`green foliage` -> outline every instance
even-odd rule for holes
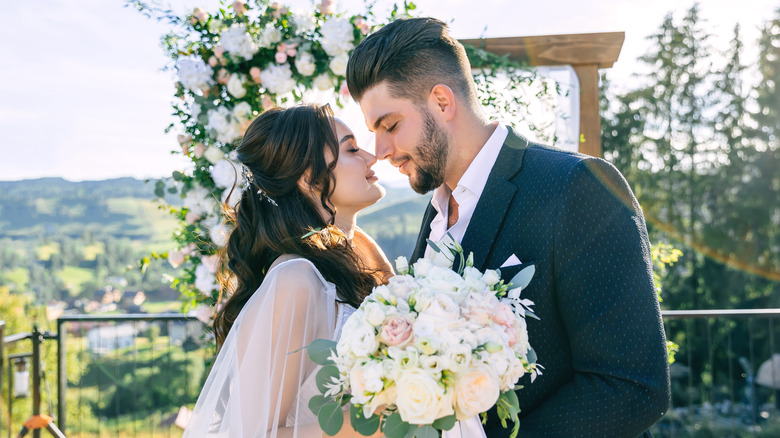
[[[640,77],[633,88],[615,95],[606,79],[602,84],[603,144],[605,157],[618,167],[634,189],[647,221],[652,247],[656,288],[663,298],[663,307],[671,309],[764,308],[780,306],[780,187],[780,147],[776,137],[780,96],[775,86],[780,65],[777,42],[780,35],[780,11],[763,26],[757,62],[746,61],[739,26],[735,26],[730,44],[719,49],[711,46],[700,16],[700,8],[697,3],[680,18],[669,13],[651,38],[651,48],[643,58],[650,73]],[[778,335],[765,328],[749,329],[740,324],[684,324],[680,321],[667,321],[670,362],[684,357],[693,388],[728,379],[744,386],[744,377],[731,365],[737,357],[764,357],[770,353],[766,345],[729,344],[729,348],[711,348],[738,339],[768,339]],[[706,397],[692,396],[692,390],[673,385],[673,404],[712,401],[719,388]],[[749,78],[757,72],[761,79],[752,84]]]

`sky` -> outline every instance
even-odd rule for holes
[[[4,18],[0,33],[0,180],[16,180],[45,177],[61,177],[74,181],[122,177],[157,178],[188,167],[182,156],[170,154],[177,147],[175,130],[167,135],[163,130],[175,120],[170,114],[175,74],[161,69],[170,63],[160,47],[159,37],[169,30],[168,25],[152,20],[125,6],[123,0],[47,0],[43,2],[0,1],[0,17]],[[608,73],[614,85],[629,89],[637,80],[634,75],[643,71],[643,66],[635,60],[649,48],[646,37],[656,30],[669,11],[681,18],[693,0],[480,0],[418,0],[416,16],[434,16],[450,23],[451,33],[457,38],[522,36],[623,31],[627,35],[618,61]],[[707,0],[701,3],[701,11],[716,48],[725,48],[735,24],[740,22],[748,59],[754,59],[759,25],[774,16],[779,0]],[[198,5],[209,11],[220,5],[216,0],[177,0],[162,3],[185,15]],[[356,105],[344,114],[345,121],[357,131],[365,127]],[[363,11],[362,0],[336,0],[337,10],[355,13]],[[390,166],[379,166],[376,172],[390,183],[402,179]],[[282,1],[292,9],[312,6],[311,0]],[[382,17],[392,1],[378,0],[375,11]],[[370,138],[364,137],[365,149],[373,150]]]

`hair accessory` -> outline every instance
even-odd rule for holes
[[[278,206],[277,202],[265,193],[262,189],[258,189],[257,192],[261,199],[265,199],[270,203],[276,207],[278,207]]]
[[[249,168],[242,164],[242,174],[244,182],[244,190],[248,190],[254,180],[254,176],[252,172]],[[268,195],[261,189],[258,188],[256,192],[260,199],[261,200],[265,199],[274,206],[278,207],[277,202]]]

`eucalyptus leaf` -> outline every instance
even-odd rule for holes
[[[399,413],[395,412],[387,417],[384,423],[384,426],[382,430],[384,434],[387,438],[405,438],[410,428],[410,424],[403,421]]]
[[[337,343],[333,341],[324,339],[316,339],[308,346],[307,350],[309,358],[316,364],[321,365],[334,365],[333,361],[329,359],[335,350]]]
[[[435,251],[440,253],[443,251],[436,245],[435,241],[434,243],[431,239],[425,239],[427,240],[427,244]]]
[[[353,429],[364,436],[369,436],[375,433],[379,428],[381,420],[381,416],[377,415],[373,415],[366,419],[363,413],[363,408],[355,405],[350,405],[350,419]]]
[[[326,384],[334,384],[333,378],[337,379],[339,375],[339,369],[334,365],[326,365],[321,368],[317,373],[315,380],[318,388],[320,392],[324,393],[328,391]]]
[[[524,268],[517,273],[510,281],[514,289],[519,287],[519,288],[523,289],[527,287],[530,282],[533,278],[535,271],[535,267],[533,264]]]
[[[343,413],[340,404],[333,402],[328,402],[321,407],[318,414],[318,422],[321,428],[327,435],[332,436],[339,432],[341,430],[343,423]]]
[[[439,433],[433,426],[429,425],[425,425],[420,427],[416,430],[414,434],[414,438],[439,438]]]
[[[537,355],[535,351],[532,347],[529,347],[529,349],[527,353],[527,359],[529,363],[536,363],[537,359],[538,359]]]
[[[438,419],[433,422],[433,426],[437,429],[442,430],[449,430],[453,428],[457,421],[456,415],[452,413],[452,415]]]
[[[309,409],[316,415],[318,415],[320,410],[324,405],[333,400],[327,398],[323,395],[314,395],[310,400],[308,404]]]
[[[536,315],[536,314],[531,311],[527,309],[525,309],[525,315],[534,319],[539,320],[541,319]]]

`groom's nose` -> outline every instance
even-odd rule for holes
[[[389,140],[388,136],[384,133],[376,133],[375,138],[375,155],[378,160],[383,160],[387,159],[391,157],[393,152],[393,148]]]

